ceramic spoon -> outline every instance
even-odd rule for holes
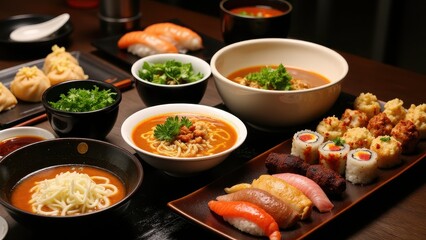
[[[32,41],[40,39],[50,35],[56,31],[60,28],[69,20],[70,16],[68,13],[65,13],[45,22],[40,23],[31,25],[23,26],[16,29],[10,34],[10,38],[15,41]]]

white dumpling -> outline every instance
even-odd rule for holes
[[[43,94],[46,89],[50,87],[50,82],[46,75],[36,66],[26,67],[20,68],[12,81],[10,85],[11,92],[15,95],[15,97],[21,100],[31,102],[40,102]]]
[[[17,99],[16,98],[9,89],[0,82],[0,112],[7,110],[9,110],[16,106],[17,103]]]
[[[52,68],[59,59],[66,59],[73,63],[77,65],[79,65],[78,61],[71,53],[67,52],[65,48],[54,45],[52,48],[52,52],[46,56],[43,67],[43,69],[42,69],[46,74],[50,72]]]
[[[84,71],[81,66],[78,65],[66,59],[58,59],[52,66],[50,71],[47,73],[47,77],[49,80],[51,85],[54,85],[65,81],[72,80],[84,80],[88,79],[88,77],[84,72]]]

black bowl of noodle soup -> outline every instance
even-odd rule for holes
[[[48,235],[48,231],[68,231],[67,235],[73,233],[78,234],[83,229],[101,229],[110,224],[118,223],[129,204],[131,199],[142,183],[143,177],[143,169],[138,159],[125,149],[103,141],[83,138],[61,138],[34,143],[26,146],[4,157],[0,162],[0,202],[13,219],[20,223],[33,229],[35,234],[39,233]],[[52,196],[49,191],[59,191],[55,199],[61,203],[59,208],[45,197]],[[73,181],[73,191],[64,189],[70,189],[67,181]],[[74,201],[65,201],[65,196]],[[97,189],[96,195],[93,189]],[[32,188],[31,193],[27,191]],[[99,203],[95,203],[97,198]]]

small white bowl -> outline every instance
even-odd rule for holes
[[[228,157],[230,153],[240,146],[245,140],[247,136],[247,128],[241,120],[229,113],[220,109],[204,105],[192,104],[165,104],[146,108],[135,113],[128,117],[123,123],[121,127],[121,135],[125,142],[134,149],[141,158],[150,165],[156,168],[164,171],[168,174],[174,176],[188,176],[196,174],[214,167],[220,163]],[[198,157],[191,157],[183,158],[163,156],[149,152],[138,147],[132,140],[132,133],[134,129],[141,121],[159,115],[173,112],[195,113],[199,114],[208,115],[225,121],[235,128],[238,136],[235,144],[229,149],[219,153],[208,156]]]
[[[14,127],[6,129],[0,131],[0,142],[1,142],[8,139],[25,136],[29,136],[38,137],[44,140],[54,139],[55,138],[54,134],[47,130],[41,128],[29,126],[23,126],[21,127]],[[0,156],[0,160],[3,157],[5,156]]]
[[[207,88],[208,80],[211,75],[211,71],[209,63],[200,58],[184,54],[171,53],[169,54],[158,54],[152,55],[139,59],[132,65],[131,70],[132,75],[135,80],[135,85],[138,93],[143,102],[148,106],[172,103],[199,103],[203,97]],[[191,63],[193,68],[194,73],[203,73],[203,78],[194,82],[176,85],[169,85],[153,83],[145,79],[140,78],[138,72],[146,61],[151,64],[164,63],[170,60],[175,60],[184,63]]]
[[[333,106],[341,91],[341,84],[348,71],[348,64],[342,56],[333,50],[321,45],[305,41],[290,39],[266,38],[238,42],[227,46],[214,53],[210,63],[215,81],[216,87],[224,103],[233,114],[253,125],[268,128],[277,128],[292,127],[308,123],[322,116]],[[228,79],[229,74],[241,69],[253,66],[277,65],[281,63],[285,66],[292,66],[320,74],[327,78],[330,82],[324,85],[308,89],[301,90],[283,91],[259,89],[241,85]]]

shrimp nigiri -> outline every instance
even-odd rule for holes
[[[318,184],[311,179],[307,177],[298,174],[290,173],[281,173],[279,174],[275,174],[272,176],[280,178],[302,191],[313,203],[316,208],[321,212],[327,212],[331,210],[334,206],[325,193]]]
[[[174,44],[178,48],[180,52],[184,53],[188,50],[194,51],[203,48],[202,38],[196,33],[190,29],[179,25],[167,22],[163,23],[159,23],[153,24],[145,28],[144,31],[157,35],[157,36],[166,40]]]
[[[270,240],[277,240],[281,239],[281,234],[277,223],[272,216],[268,214],[265,210],[254,204],[248,202],[242,201],[218,201],[212,200],[208,202],[210,210],[223,217],[225,221],[229,222],[232,225],[242,231],[257,236],[268,236]]]
[[[160,38],[154,34],[143,31],[133,31],[125,34],[120,38],[117,44],[120,49],[126,49],[133,54],[137,55],[141,57],[159,53],[178,53],[178,49],[172,43]]]
[[[280,199],[274,196],[266,191],[260,189],[254,188],[247,188],[235,192],[219,196],[216,199],[219,201],[244,201],[249,202],[255,204],[259,206],[267,212],[275,219],[278,224],[280,228],[286,229],[293,226],[300,218],[298,214],[289,206]]]

